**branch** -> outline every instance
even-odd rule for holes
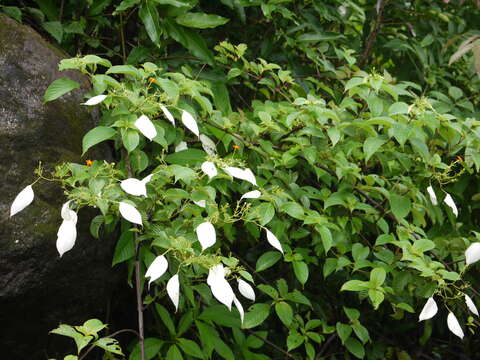
[[[377,8],[377,15],[373,29],[366,40],[365,49],[358,64],[361,69],[365,64],[370,56],[371,55],[376,38],[378,36],[383,20],[383,15],[385,7],[390,0],[378,0],[377,5],[380,4]]]

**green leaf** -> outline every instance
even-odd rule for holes
[[[304,336],[296,332],[293,332],[289,334],[287,338],[287,347],[288,351],[290,351],[298,347],[303,344],[304,340],[305,340]]]
[[[412,252],[413,252],[419,255],[423,254],[423,252],[431,250],[435,248],[435,244],[433,241],[426,239],[420,239],[415,241],[412,247]]]
[[[205,160],[206,156],[206,152],[196,149],[188,149],[170,154],[165,157],[165,161],[170,164],[175,164],[187,166],[188,165],[195,165],[201,163]]]
[[[54,100],[71,91],[72,90],[80,87],[80,84],[77,82],[67,78],[61,78],[52,82],[48,87],[45,92],[44,97],[44,103]]]
[[[98,126],[89,131],[83,138],[82,143],[82,149],[83,151],[82,156],[93,146],[101,142],[112,138],[116,133],[115,129],[110,127],[102,126]]]
[[[292,322],[293,318],[293,311],[289,304],[283,301],[282,301],[275,303],[275,310],[278,316],[282,322],[285,326],[289,327]]]
[[[389,200],[392,212],[397,219],[400,220],[404,218],[410,213],[411,209],[411,199],[408,197],[395,194],[392,194]]]
[[[115,16],[117,12],[118,13],[128,9],[141,2],[141,0],[124,0],[115,8],[114,13]]]
[[[222,357],[227,360],[235,360],[235,357],[232,351],[229,346],[218,337],[217,336],[214,340],[215,351]]]
[[[351,333],[352,333],[352,327],[349,325],[338,322],[336,324],[336,329],[337,333],[340,338],[342,342],[342,344],[345,344],[345,341],[349,338]]]
[[[132,129],[125,129],[127,130],[122,129],[122,141],[125,148],[129,153],[136,149],[139,144],[140,138],[140,137],[137,131]]]
[[[129,260],[135,256],[135,245],[134,234],[130,231],[125,231],[120,237],[116,245],[114,252],[112,263],[112,267],[122,262]]]
[[[212,28],[219,27],[217,26],[223,25],[230,20],[221,16],[202,13],[192,12],[187,12],[178,17],[174,20],[179,24],[188,27],[201,29]]]
[[[258,215],[259,221],[261,225],[265,225],[271,221],[275,214],[275,210],[274,206],[270,203],[269,202],[267,203],[263,203],[254,208],[256,212],[257,211],[258,211]]]
[[[172,345],[171,345],[166,355],[166,360],[183,360],[183,357],[180,351],[176,345],[174,344]]]
[[[282,254],[280,252],[276,251],[270,251],[263,254],[258,259],[256,263],[256,271],[259,272],[263,271],[269,268],[275,264],[282,258]]]
[[[363,281],[359,280],[350,280],[343,284],[342,288],[341,286],[341,291],[361,291],[365,290],[369,288],[368,282]]]
[[[407,114],[408,112],[409,107],[406,103],[402,102],[396,102],[389,107],[388,112],[389,116],[392,116],[402,114]]]
[[[281,207],[281,211],[286,213],[292,217],[296,219],[303,220],[305,216],[304,215],[304,211],[302,206],[295,202],[287,202]]]
[[[0,8],[1,10],[10,17],[16,20],[21,23],[22,21],[22,13],[20,9],[20,8],[12,6],[3,6],[1,7]]]
[[[309,275],[309,270],[308,266],[305,262],[301,261],[293,261],[293,266],[294,272],[296,277],[302,285],[304,285],[308,279]]]
[[[147,1],[141,5],[138,13],[152,42],[159,46],[160,42],[161,31],[159,15],[157,10],[155,6],[151,1]]]
[[[106,72],[106,74],[120,74],[129,75],[133,77],[140,78],[144,77],[142,71],[130,65],[117,65],[109,68]]]
[[[170,333],[170,334],[174,335],[175,333],[175,326],[171,317],[169,311],[167,311],[165,307],[157,303],[156,302],[155,307],[157,312]]]
[[[315,228],[319,233],[321,237],[324,249],[326,255],[332,246],[333,242],[332,236],[330,230],[325,226],[315,226]]]
[[[345,343],[345,345],[349,352],[353,354],[356,358],[363,359],[365,355],[365,351],[363,345],[357,340],[353,338],[349,338]]]
[[[63,29],[62,24],[58,21],[49,21],[51,22],[46,22],[42,23],[42,27],[59,43],[63,42],[62,41],[63,35]]]
[[[208,48],[204,39],[200,35],[193,31],[175,23],[172,19],[165,19],[164,23],[167,31],[170,36],[186,48],[195,56],[199,58],[204,61],[210,65],[213,65],[214,59],[212,52]]]
[[[367,162],[373,154],[379,150],[379,149],[387,140],[383,138],[379,137],[368,137],[364,143],[363,148],[363,149],[365,153],[365,162]]]
[[[269,314],[270,310],[270,304],[258,303],[251,306],[248,312],[246,312],[243,323],[242,328],[247,329],[253,328],[261,324],[265,321]]]
[[[116,339],[112,338],[101,338],[95,342],[95,345],[103,349],[108,352],[119,355],[124,356],[118,341]]]
[[[383,291],[375,289],[369,289],[368,292],[369,297],[375,310],[378,309],[379,305],[383,302],[384,298],[384,294]]]
[[[157,356],[164,342],[164,341],[157,338],[145,338],[144,342],[145,360],[150,360]],[[140,360],[140,355],[141,357],[139,344],[137,343],[134,348],[132,352],[130,353],[129,360]]]
[[[178,338],[177,340],[179,345],[183,352],[190,356],[191,356],[202,359],[204,358],[203,352],[202,351],[198,344],[191,340],[183,338]]]
[[[386,272],[383,268],[379,267],[380,268],[375,268],[371,271],[370,276],[370,282],[371,286],[377,288],[381,286],[384,282],[386,277]]]

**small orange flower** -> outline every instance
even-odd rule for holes
[[[234,150],[239,150],[240,148],[240,146],[238,145],[234,145],[232,146]]]
[[[86,165],[88,166],[92,166],[93,165],[93,161],[91,160],[86,160]]]
[[[149,79],[148,77],[148,81],[151,83],[157,83],[157,80],[154,78],[150,77]]]

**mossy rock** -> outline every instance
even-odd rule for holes
[[[2,190],[0,201],[0,322],[5,327],[0,333],[0,343],[2,347],[2,358],[13,360],[42,359],[56,355],[47,345],[48,333],[60,323],[80,324],[91,317],[104,317],[106,304],[112,289],[118,282],[119,277],[110,269],[113,241],[97,240],[89,235],[88,227],[91,214],[79,212],[78,236],[76,246],[60,259],[56,250],[56,234],[60,221],[60,208],[65,199],[59,187],[54,184],[41,183],[34,185],[35,199],[31,206],[9,219],[9,208],[17,193],[34,180],[34,170],[40,161],[47,169],[62,161],[84,162],[80,157],[82,136],[95,125],[95,110],[80,105],[84,100],[83,95],[89,86],[88,79],[73,71],[58,72],[58,64],[63,55],[29,27],[20,24],[0,13],[0,182]],[[80,83],[82,87],[48,104],[43,104],[44,91],[52,81],[61,77],[68,77]],[[105,149],[93,155],[95,159],[109,158],[109,152]]]

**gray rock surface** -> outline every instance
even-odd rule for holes
[[[58,63],[63,55],[30,28],[20,24],[0,13],[0,186],[1,190],[0,205],[0,325],[1,358],[10,360],[47,359],[56,355],[53,343],[58,336],[47,334],[60,323],[80,324],[91,317],[105,318],[108,299],[113,288],[119,280],[110,267],[113,243],[106,240],[97,240],[90,236],[88,228],[91,215],[81,211],[79,215],[77,243],[72,250],[59,259],[55,244],[57,230],[60,223],[60,206],[65,200],[59,185],[42,182],[34,185],[35,199],[31,206],[9,219],[9,208],[17,193],[35,179],[34,171],[40,160],[47,168],[63,161],[80,161],[82,135],[94,125],[92,110],[78,105],[84,101],[82,94],[88,86],[88,81],[75,72],[58,72]],[[68,77],[81,83],[84,90],[78,89],[56,101],[44,105],[42,101],[45,90],[52,81],[61,77]],[[106,151],[96,155],[95,159],[109,157]],[[71,351],[76,349],[71,341]]]

